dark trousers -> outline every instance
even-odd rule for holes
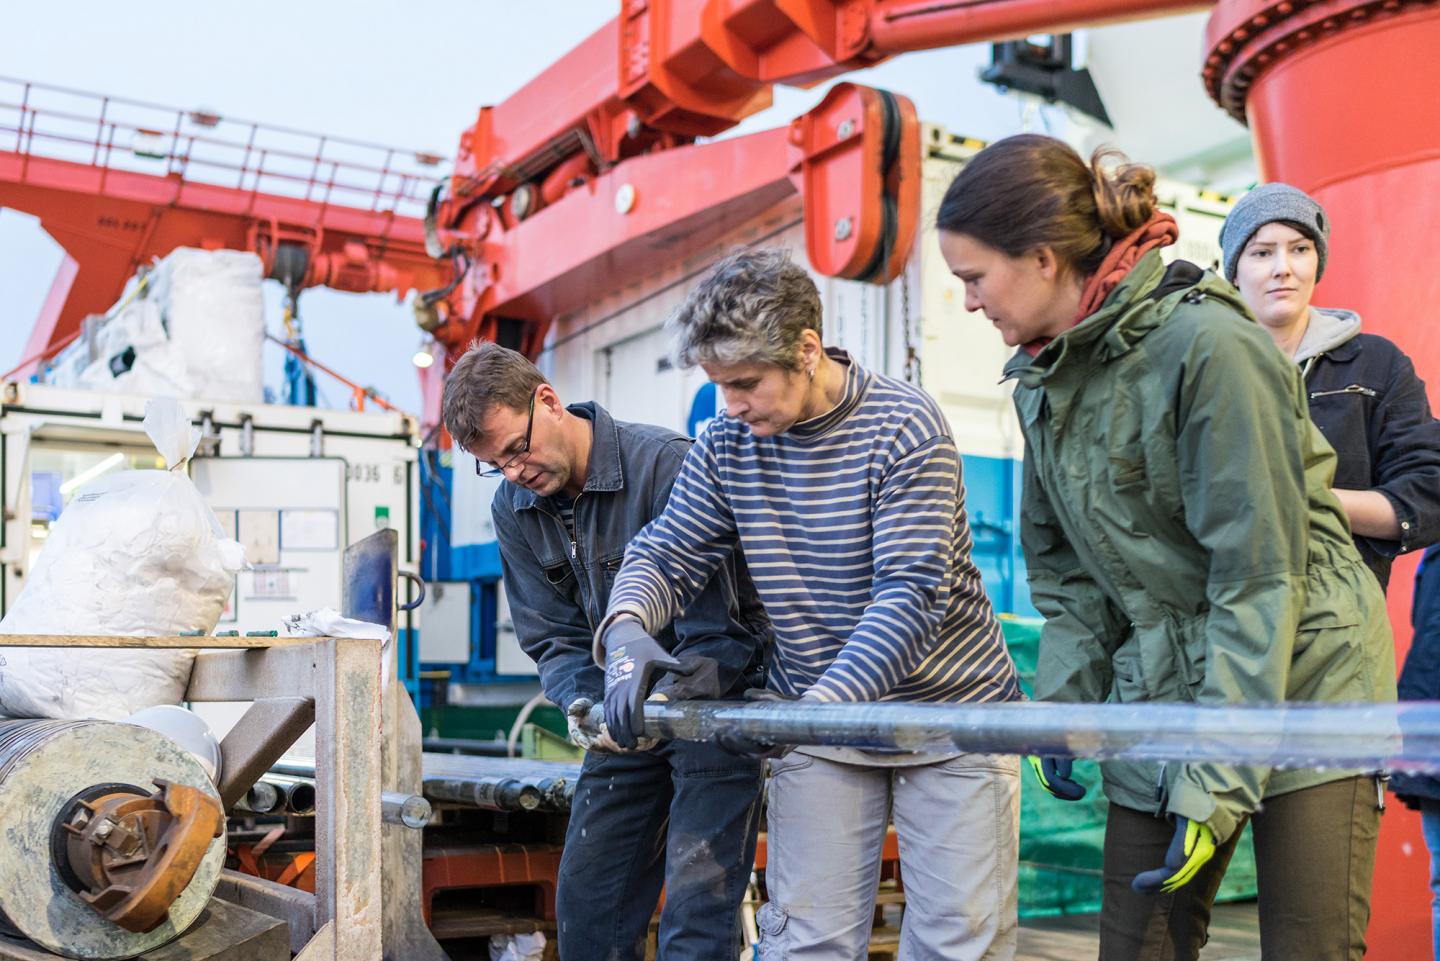
[[[1359,961],[1363,956],[1380,815],[1375,780],[1368,776],[1323,784],[1268,799],[1252,817],[1257,873],[1261,951],[1264,961]],[[1129,885],[1136,874],[1162,865],[1175,828],[1167,820],[1111,804],[1106,831],[1100,942],[1100,961],[1194,961],[1205,942],[1214,899],[1241,832],[1237,830],[1187,885],[1168,895],[1136,894]]]
[[[738,912],[753,865],[760,810],[762,762],[736,757],[710,744],[672,740],[649,751],[618,754],[588,752],[577,786],[561,862],[557,896],[558,940],[561,961],[629,961],[643,958],[647,930],[663,885],[666,898],[659,925],[658,961],[716,961],[737,957]]]

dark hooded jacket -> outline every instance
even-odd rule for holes
[[[1352,311],[1311,308],[1310,321],[1294,359],[1300,365],[1312,419],[1337,453],[1335,488],[1378,491],[1392,502],[1401,526],[1399,541],[1355,536],[1360,555],[1385,588],[1394,556],[1440,542],[1440,422],[1433,418],[1424,387],[1409,358],[1386,338],[1360,332],[1360,317]]]
[[[556,503],[506,479],[491,504],[510,609],[519,645],[536,663],[546,697],[563,709],[582,697],[598,703],[603,697],[604,673],[592,658],[592,643],[629,541],[664,509],[691,440],[661,427],[616,421],[597,402],[569,405],[568,411],[593,423],[593,440],[585,485],[573,503],[573,536]],[[769,623],[738,551],[680,616],[656,634],[660,645],[680,658],[699,657],[715,663],[717,689],[721,695],[764,684],[759,667],[770,638]],[[674,675],[661,680],[662,688]]]

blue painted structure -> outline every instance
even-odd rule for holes
[[[1025,616],[1039,616],[1030,599],[1025,563],[1020,545],[1018,517],[1022,480],[1022,461],[962,454],[967,511],[973,537],[972,558],[981,572],[985,587],[996,612]]]
[[[497,585],[502,575],[500,555],[497,543],[453,545],[451,532],[453,467],[443,465],[438,451],[427,448],[420,450],[422,574],[427,581],[468,581],[471,585],[471,618],[470,659],[464,663],[420,662],[420,671],[446,670],[455,683],[506,683],[526,680],[496,674]],[[430,692],[422,687],[419,693],[419,706],[429,706]]]

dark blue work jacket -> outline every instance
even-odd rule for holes
[[[568,531],[556,503],[506,479],[494,498],[492,512],[502,559],[505,586],[519,645],[537,663],[542,687],[550,700],[563,709],[582,696],[598,703],[603,697],[603,673],[592,658],[592,640],[607,608],[610,592],[630,540],[666,507],[675,477],[692,443],[688,438],[661,427],[615,421],[601,405],[591,402],[569,406],[568,411],[592,422],[593,438],[586,482],[573,503],[574,533]],[[681,616],[656,636],[677,657],[701,656],[715,661],[719,692],[728,695],[749,686],[764,686],[759,672],[770,626],[737,552]]]

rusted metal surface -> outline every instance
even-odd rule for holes
[[[170,638],[116,637],[75,639],[79,646],[237,648],[198,655],[186,698],[194,701],[278,700],[255,714],[253,734],[274,746],[287,735],[259,722],[295,727],[306,709],[300,702],[313,699],[320,766],[316,779],[317,894],[304,907],[270,896],[296,919],[311,918],[294,946],[302,958],[332,961],[373,961],[381,956],[381,662],[379,641],[323,638]],[[74,890],[54,877],[49,831],[72,799],[99,784],[137,785],[157,778],[214,792],[194,757],[154,731],[103,722],[0,722],[0,829],[21,855],[0,859],[0,921],[42,947],[71,958],[127,959],[172,941],[170,959],[209,957],[184,938],[175,940],[205,909],[223,866],[225,846],[221,839],[212,839],[190,885],[179,895],[163,924],[139,934],[102,921]],[[0,645],[73,646],[69,637],[5,636]],[[19,749],[32,747],[18,725],[30,728],[29,740],[55,741],[53,753]],[[132,765],[116,772],[116,758]]]
[[[257,699],[221,742],[223,776],[219,788],[222,802],[228,811],[258,779],[314,722],[315,709],[313,700],[301,696]]]
[[[286,923],[267,913],[213,898],[199,920],[185,935],[136,957],[135,961],[289,961],[291,956]],[[55,955],[26,942],[0,939],[0,961],[55,961]]]
[[[222,872],[214,894],[218,898],[281,920],[287,923],[291,950],[294,954],[302,951],[315,933],[315,897],[312,893],[262,878],[227,869]]]
[[[316,638],[306,638],[307,644],[263,650],[234,650],[202,652],[195,659],[186,696],[186,700],[199,702],[240,701],[284,697],[314,697],[317,664],[315,649]]]
[[[0,859],[0,911],[9,928],[47,950],[71,958],[115,959],[132,957],[157,948],[184,932],[200,917],[216,884],[226,851],[223,839],[213,837],[219,805],[207,775],[193,756],[156,732],[134,726],[100,721],[0,721],[0,833],[6,840],[6,856]],[[75,812],[74,798],[127,792],[145,795],[145,785],[156,779],[186,788],[210,800],[212,817],[188,884],[178,891],[151,891],[160,901],[169,900],[160,922],[146,931],[130,931],[102,917],[69,881],[76,876],[65,855],[64,832],[57,826]],[[139,853],[130,840],[119,837],[110,865]],[[150,847],[146,859],[165,856]],[[56,830],[63,836],[57,850]]]
[[[220,804],[213,794],[185,785],[159,781],[155,793],[143,796],[127,790],[107,794],[92,801],[81,801],[71,808],[72,816],[65,823],[67,865],[85,888],[78,893],[107,919],[128,931],[143,933],[154,929],[167,917],[170,906],[191,882],[213,838],[223,837],[225,824]]]
[[[334,951],[320,955],[338,961],[373,961],[381,956],[382,923],[379,760],[381,751],[380,644],[376,640],[327,638],[316,643],[319,665],[316,677],[317,806],[315,832],[317,850],[328,854],[317,861],[316,880],[317,923],[334,922]]]
[[[383,957],[387,961],[447,961],[447,957],[425,923],[421,907],[422,833],[407,826],[396,808],[397,820],[383,820],[380,829],[384,886]],[[396,636],[396,580],[401,575],[398,562],[399,538],[396,530],[380,530],[347,548],[344,556],[342,613],[349,617],[386,626]],[[385,734],[380,756],[382,791],[407,797],[421,795],[421,727],[413,703],[398,679],[399,643],[391,643],[382,666],[387,681],[381,709]],[[416,817],[416,804],[411,803],[411,818]]]

